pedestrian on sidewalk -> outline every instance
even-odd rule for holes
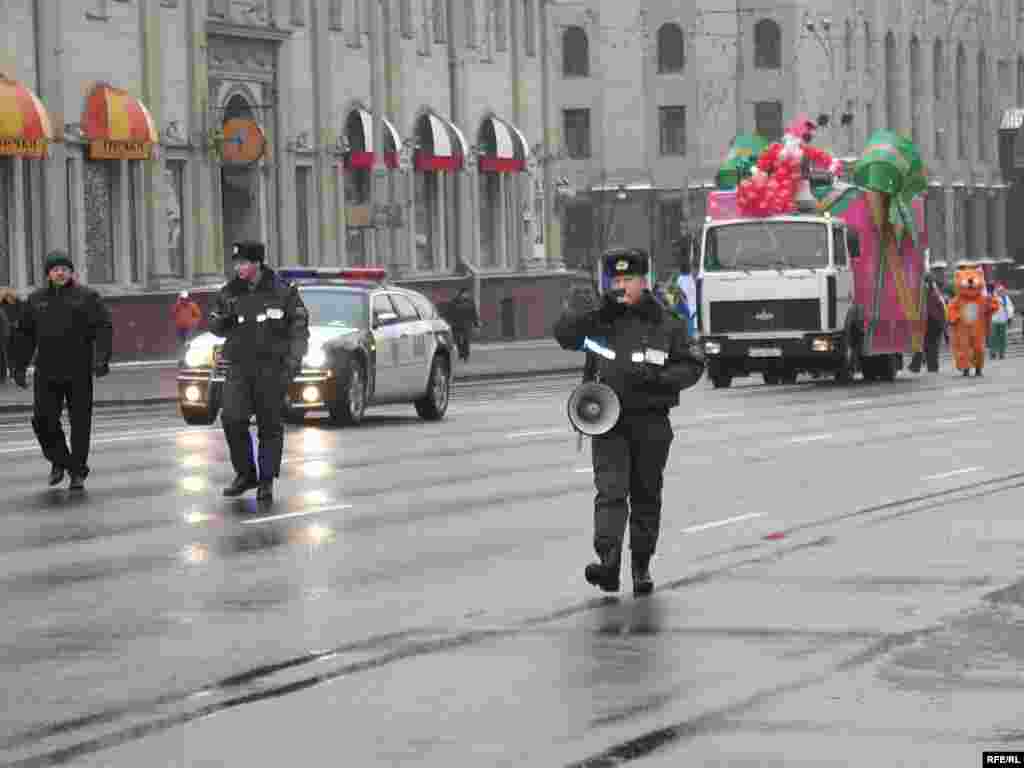
[[[587,369],[615,391],[621,404],[621,416],[611,430],[592,438],[592,456],[595,487],[593,545],[599,561],[588,564],[583,572],[587,582],[607,592],[619,591],[622,548],[627,524],[629,528],[633,587],[634,595],[647,595],[655,588],[648,568],[659,537],[662,502],[663,475],[673,435],[668,411],[679,404],[679,392],[696,384],[705,369],[699,350],[691,345],[686,322],[660,307],[648,288],[648,255],[642,249],[616,249],[605,254],[604,271],[611,279],[611,286],[598,307],[589,294],[575,293],[571,305],[554,327],[554,336],[565,350],[583,350],[587,338],[607,348],[607,355],[587,351]]]
[[[182,290],[172,309],[172,315],[175,325],[179,345],[182,350],[186,347],[193,333],[198,326],[201,318],[201,312],[199,306],[186,290]]]
[[[994,358],[1005,359],[1007,347],[1007,333],[1009,325],[1013,318],[1015,313],[1013,302],[1008,295],[1005,283],[996,283],[994,292],[994,296],[999,303],[997,311],[993,313],[991,332],[989,339],[989,348]]]
[[[8,375],[13,376],[15,367],[13,361],[11,348],[15,331],[19,325],[23,304],[14,289],[9,287],[0,287],[0,316],[0,327],[6,324],[7,330],[6,337],[0,329],[0,337],[6,338],[6,343],[0,343],[0,382],[6,381]]]
[[[282,414],[287,387],[299,371],[308,346],[308,312],[296,287],[286,282],[265,264],[265,246],[258,241],[233,244],[233,260],[237,275],[218,292],[210,318],[210,329],[215,335],[227,338],[222,351],[229,364],[222,396],[223,408],[221,420],[236,478],[223,491],[223,496],[236,497],[255,487],[259,501],[271,501],[273,493],[273,481],[280,473],[284,440]],[[252,414],[256,417],[258,433],[258,460],[254,457],[249,425]]]
[[[473,330],[481,327],[475,302],[466,288],[460,288],[453,300],[447,304],[442,314],[452,327],[453,334],[461,361],[467,362],[470,356],[471,336]]]
[[[31,293],[25,303],[20,323],[15,336],[15,383],[26,389],[26,369],[35,356],[33,427],[44,455],[51,463],[49,484],[56,487],[63,479],[66,472],[70,477],[70,490],[83,490],[88,470],[93,405],[93,377],[107,376],[112,352],[112,322],[110,313],[97,292],[76,282],[72,261],[64,251],[50,252],[45,263],[47,285]],[[61,416],[65,402],[68,408],[70,425],[70,451],[61,424]]]

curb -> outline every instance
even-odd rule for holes
[[[539,370],[485,373],[453,376],[453,384],[466,383],[470,384],[491,382],[514,379],[523,379],[581,374],[583,366],[567,367]],[[178,397],[145,397],[132,399],[124,398],[95,400],[93,409],[137,406],[151,406],[177,404]],[[0,414],[9,413],[31,413],[34,406],[30,403],[0,404]]]

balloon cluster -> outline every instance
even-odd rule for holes
[[[760,155],[752,175],[740,183],[737,192],[737,208],[743,216],[767,216],[797,212],[797,200],[802,184],[807,184],[802,170],[805,159],[812,165],[829,170],[834,176],[842,172],[842,163],[823,150],[809,145],[817,126],[803,114],[788,126],[782,142],[773,142]]]

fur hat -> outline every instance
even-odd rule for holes
[[[265,261],[265,247],[262,243],[254,241],[247,241],[243,242],[234,242],[232,249],[232,260],[245,260],[262,263]]]
[[[620,275],[646,277],[649,269],[649,260],[645,250],[634,248],[613,250],[606,253],[604,258],[606,273],[613,277]]]
[[[74,270],[73,262],[66,252],[61,250],[53,250],[47,256],[45,262],[45,272],[48,273],[54,268],[58,266],[64,266],[70,270]]]

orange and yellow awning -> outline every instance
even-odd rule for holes
[[[19,82],[0,75],[0,155],[34,158],[46,157],[48,144],[52,137],[52,130],[49,116],[39,100],[31,90]]]
[[[150,113],[142,103],[125,90],[103,83],[95,85],[88,95],[82,120],[82,131],[90,141],[90,158],[95,159],[149,159],[153,145],[159,143],[159,136]]]

